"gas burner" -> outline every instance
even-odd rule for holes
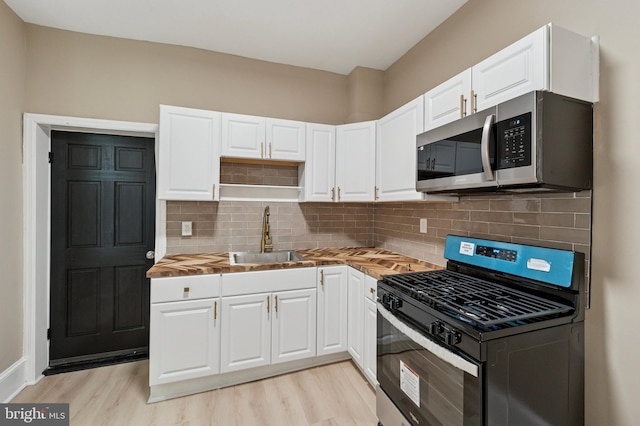
[[[488,327],[500,324],[510,323],[569,312],[573,307],[527,293],[493,282],[448,270],[442,270],[393,275],[384,277],[384,282],[393,288],[407,294],[414,299],[453,316],[460,316],[481,326]]]

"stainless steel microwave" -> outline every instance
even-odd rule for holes
[[[566,191],[572,192],[590,189],[592,185],[593,139],[593,104],[548,92],[534,91],[421,134],[417,136],[417,160],[416,189],[421,192],[438,193],[519,192]]]

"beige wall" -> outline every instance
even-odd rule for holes
[[[348,77],[333,73],[254,60],[226,54],[182,47],[83,34],[27,24],[28,60],[26,112],[156,123],[159,115],[158,104],[165,104],[333,124],[344,123],[349,111]]]
[[[21,116],[24,107],[26,63],[26,45],[25,24],[0,0],[0,133],[0,302],[0,373],[22,357],[23,304],[22,299],[22,251],[23,246],[22,233],[22,184],[21,151],[22,141]]]
[[[640,112],[640,57],[638,53],[640,3],[632,0],[563,0],[518,1],[508,0],[472,0],[410,51],[387,71],[385,89],[385,111],[390,111],[549,21],[586,35],[601,35],[601,101],[596,106],[594,184],[593,200],[592,305],[586,316],[586,417],[588,425],[636,425],[640,416],[640,366],[637,362],[640,346],[639,331],[640,281],[638,277],[638,254],[637,243],[640,239],[638,184],[640,180],[640,144],[636,136],[638,116]]]

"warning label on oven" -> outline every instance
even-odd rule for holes
[[[403,392],[420,408],[420,390],[419,375],[417,374],[409,367],[402,361],[400,361],[400,387]]]
[[[474,243],[462,241],[460,245],[459,253],[465,255],[469,256],[473,256],[474,254],[475,245]]]

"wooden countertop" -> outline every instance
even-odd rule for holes
[[[157,278],[192,275],[226,273],[320,266],[345,264],[355,268],[377,279],[384,275],[416,271],[444,269],[440,266],[382,249],[376,248],[355,247],[353,248],[335,248],[301,249],[294,250],[305,257],[307,261],[260,264],[230,265],[229,254],[220,252],[208,253],[169,255],[165,256],[146,273],[147,278]]]

